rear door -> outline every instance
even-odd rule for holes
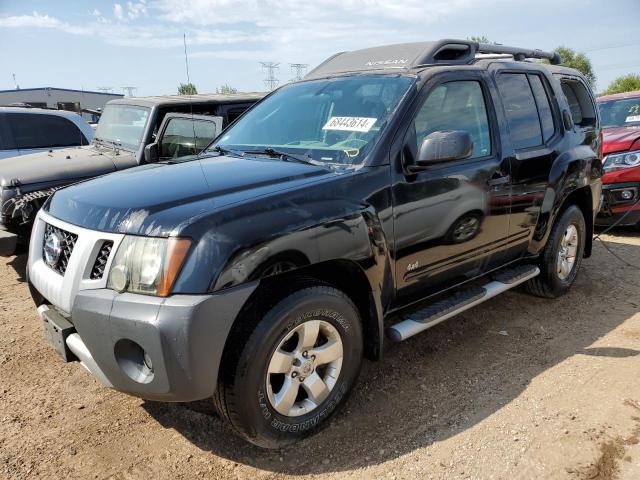
[[[197,115],[169,113],[164,118],[159,130],[158,140],[157,138],[159,160],[164,160],[198,154],[212,142],[219,134],[222,130],[222,125],[223,121],[222,117],[217,117],[202,115]]]
[[[535,232],[546,191],[552,166],[561,149],[560,113],[557,100],[546,76],[543,72],[524,68],[510,67],[493,70],[499,96],[495,102],[501,106],[506,121],[505,140],[505,152],[511,159],[511,219],[509,231],[509,247],[506,257],[511,260],[516,259],[527,253],[528,247]]]
[[[477,276],[493,267],[506,243],[509,223],[509,162],[503,158],[497,120],[488,84],[482,72],[457,72],[438,75],[424,87],[413,109],[412,118],[404,133],[401,157],[402,166],[395,174],[393,189],[394,215],[396,284],[399,298],[404,301],[422,297]],[[471,158],[433,165],[413,173],[405,168],[413,162],[423,139],[432,132],[448,130],[466,130],[474,143]]]

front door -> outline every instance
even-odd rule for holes
[[[510,206],[509,160],[502,157],[496,118],[486,81],[482,73],[445,73],[426,84],[414,107],[412,120],[404,132],[401,152],[398,159],[403,165],[396,169],[393,188],[396,284],[399,299],[404,302],[425,296],[476,276],[496,266],[508,238]],[[420,171],[408,171],[407,166],[415,161],[419,147],[426,136],[435,131],[463,130],[468,132],[473,142],[473,150],[470,158],[431,165]]]

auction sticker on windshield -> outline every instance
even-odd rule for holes
[[[377,120],[377,118],[363,117],[331,117],[323,127],[323,130],[337,130],[344,131],[367,132],[371,129]]]

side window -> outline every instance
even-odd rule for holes
[[[561,86],[568,103],[574,124],[582,127],[591,126],[595,126],[596,122],[596,116],[595,109],[591,97],[586,88],[580,81],[561,78]]]
[[[509,128],[511,141],[514,149],[518,150],[542,145],[543,141],[541,126],[532,90],[525,73],[503,73],[498,75],[497,82],[505,109]]]
[[[491,145],[490,132],[487,111],[481,84],[477,81],[452,81],[437,86],[429,95],[420,109],[414,122],[416,144],[414,152],[418,151],[419,147],[427,136],[435,131],[456,130],[464,130],[468,132],[473,142],[473,151],[471,159],[491,155]]]
[[[216,128],[216,123],[202,120],[192,120],[189,118],[176,117],[169,120],[160,141],[159,154],[161,158],[174,158],[196,154],[203,150],[217,135]]]
[[[87,145],[88,143],[86,138],[74,123],[67,119],[59,116],[42,114],[29,114],[17,113],[9,115],[8,122],[13,134],[16,148],[23,149],[76,146],[81,145]]]
[[[528,77],[534,96],[540,120],[540,124],[542,129],[543,141],[546,142],[552,137],[555,132],[554,118],[550,103],[550,101],[542,80],[539,75],[529,75]]]

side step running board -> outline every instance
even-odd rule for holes
[[[391,340],[399,342],[436,325],[450,318],[523,283],[538,275],[540,271],[537,266],[529,265],[524,265],[502,270],[492,276],[492,281],[482,286],[474,287],[461,291],[425,307],[408,315],[400,322],[387,329],[387,335]]]

